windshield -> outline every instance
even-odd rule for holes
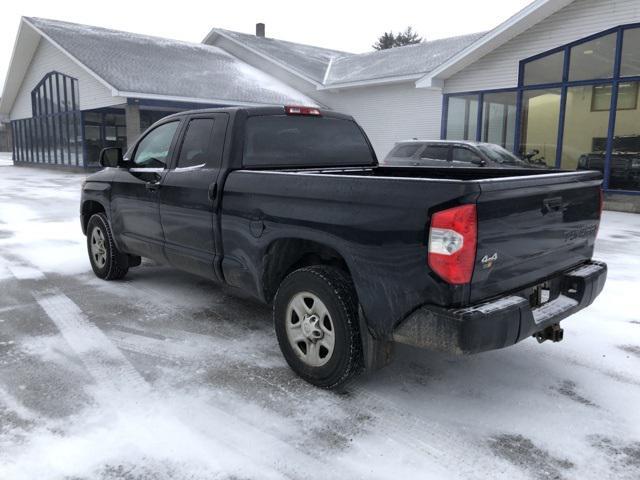
[[[483,154],[491,160],[502,164],[506,164],[524,166],[528,166],[529,163],[519,158],[501,146],[493,144],[480,144],[476,146]]]

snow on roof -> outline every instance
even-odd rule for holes
[[[214,28],[203,42],[216,43],[209,40],[215,34],[228,38],[248,49],[255,51],[317,83],[328,87],[346,83],[364,82],[393,77],[404,77],[414,75],[424,75],[439,66],[483,36],[486,32],[471,34],[436,40],[408,46],[357,54],[323,48]]]
[[[216,28],[214,28],[207,38],[213,33],[218,33],[261,53],[295,70],[301,74],[318,82],[322,82],[331,59],[351,54],[346,52],[280,40]]]
[[[25,20],[43,33],[90,70],[119,92],[136,93],[207,100],[212,99],[232,102],[267,104],[297,104],[316,105],[314,101],[291,87],[214,46],[167,39],[60,21],[29,17]]]
[[[424,42],[418,44],[338,58],[333,61],[325,81],[326,86],[345,83],[365,81],[390,77],[403,76],[422,74],[429,72],[483,36],[485,32],[471,34]]]

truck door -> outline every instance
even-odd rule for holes
[[[137,144],[129,161],[130,168],[116,168],[112,184],[111,205],[111,219],[117,242],[121,244],[123,250],[160,261],[164,261],[163,237],[158,204],[158,192],[172,154],[180,120],[174,120],[159,125],[146,133]]]
[[[214,210],[216,197],[220,192],[217,182],[221,164],[228,117],[227,113],[195,114],[188,117],[183,128],[172,165],[163,180],[160,192],[160,215],[165,241],[165,254],[171,264],[181,269],[212,279],[217,279],[214,267],[214,260],[218,249],[216,245],[216,235],[218,227]]]

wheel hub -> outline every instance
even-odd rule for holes
[[[336,343],[333,320],[328,309],[322,300],[315,294],[303,291],[296,294],[290,300],[287,310],[286,325],[288,340],[296,355],[309,366],[318,367],[324,365],[331,359]]]
[[[319,325],[320,320],[318,316],[314,314],[311,315],[305,315],[301,323],[301,328],[303,333],[307,338],[313,342],[315,342],[325,336]]]

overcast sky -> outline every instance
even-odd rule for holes
[[[491,29],[526,6],[532,0],[416,0],[355,1],[339,0],[307,1],[303,0],[241,0],[207,1],[181,0],[176,2],[125,0],[89,1],[84,0],[4,0],[0,5],[0,87],[3,83],[21,16],[34,16],[68,21],[195,42],[200,42],[212,26],[254,34],[256,22],[264,22],[269,37],[358,53],[368,51],[379,35],[388,30],[399,31],[410,25],[426,39],[434,39]]]

